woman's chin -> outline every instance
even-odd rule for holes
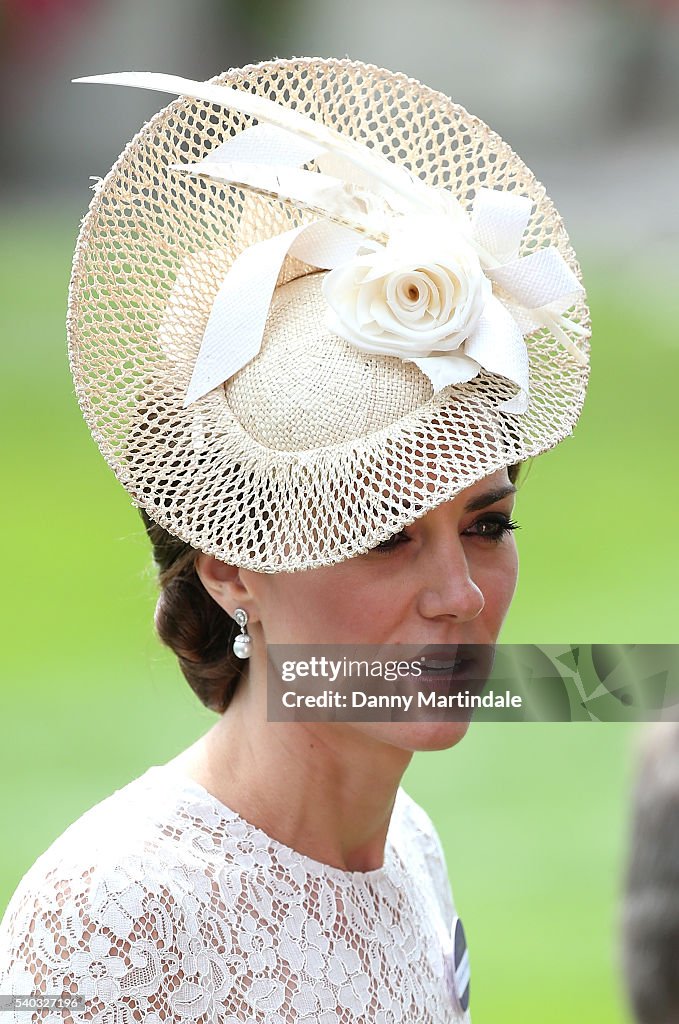
[[[468,719],[464,721],[451,721],[420,723],[416,726],[411,726],[415,733],[412,749],[419,751],[430,751],[447,749],[453,747],[465,737],[471,723]]]
[[[470,725],[470,720],[452,721],[433,721],[420,721],[376,723],[370,728],[371,735],[395,747],[410,751],[434,751],[448,749],[454,746],[463,739]]]

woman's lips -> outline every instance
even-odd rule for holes
[[[429,645],[418,652],[414,661],[419,662],[423,670],[427,672],[446,674],[452,671],[457,672],[466,667],[474,660],[471,645],[459,644],[450,644],[448,645]]]
[[[419,677],[413,677],[423,683],[445,687],[447,683],[449,693],[460,688],[458,684],[467,682],[467,688],[479,693],[489,678],[494,658],[494,644],[451,644],[449,645],[429,645],[419,651],[414,660],[420,663],[422,671]],[[454,688],[451,692],[450,685]]]

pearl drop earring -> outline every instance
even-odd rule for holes
[[[237,608],[234,613],[234,619],[241,628],[241,632],[235,639],[233,643],[233,652],[238,658],[245,659],[249,658],[251,654],[252,644],[252,640],[247,631],[248,614],[244,609]]]

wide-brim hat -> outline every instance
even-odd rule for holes
[[[272,61],[226,72],[206,83],[133,73],[92,79],[180,93],[140,130],[96,188],[75,251],[68,309],[69,354],[78,399],[96,443],[135,504],[171,534],[216,558],[253,571],[290,571],[329,565],[363,553],[492,472],[542,453],[571,434],[583,406],[589,370],[589,321],[579,267],[560,217],[541,185],[505,141],[452,100],[401,74],[348,60],[294,59]]]

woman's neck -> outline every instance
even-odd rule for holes
[[[251,678],[240,683],[233,700],[218,722],[200,739],[171,762],[237,814],[279,842],[312,859],[348,871],[369,871],[382,867],[387,834],[397,789],[413,753],[384,743],[360,731],[360,726],[342,723],[267,722],[265,685],[254,677],[252,665]]]

